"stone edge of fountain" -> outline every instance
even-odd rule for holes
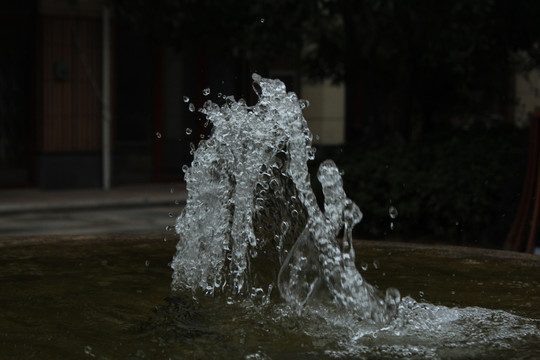
[[[504,250],[469,247],[450,245],[412,243],[408,242],[383,241],[365,240],[355,240],[353,241],[355,249],[360,252],[364,248],[385,249],[403,251],[409,251],[419,253],[429,253],[440,257],[457,258],[479,258],[488,259],[517,260],[527,262],[540,266],[540,256],[532,254]]]
[[[147,241],[156,242],[163,242],[163,233],[136,234],[124,233],[122,234],[100,234],[68,235],[64,234],[60,235],[27,235],[5,236],[0,236],[0,249],[14,247],[18,247],[51,244],[56,244],[64,242],[70,242],[73,244],[83,244],[99,242],[108,242],[112,241],[119,242],[143,242]],[[171,241],[175,244],[177,241]]]
[[[490,249],[445,245],[422,244],[405,242],[362,240],[355,239],[354,244],[355,249],[360,253],[362,249],[383,249],[402,251],[409,251],[415,253],[427,253],[441,257],[456,258],[476,258],[510,260],[518,261],[532,265],[540,266],[540,256],[526,253],[522,253],[503,250]],[[148,234],[101,234],[79,235],[43,235],[21,236],[0,236],[0,249],[14,247],[53,244],[64,242],[69,242],[81,244],[110,241],[121,242],[163,242],[163,234],[159,233],[150,233]],[[171,252],[171,256],[175,255]]]

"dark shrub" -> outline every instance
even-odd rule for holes
[[[468,130],[455,130],[428,135],[404,145],[396,145],[394,141],[386,141],[381,144],[355,144],[339,149],[320,149],[317,159],[321,161],[328,157],[333,158],[344,173],[343,179],[346,192],[360,207],[364,214],[364,219],[355,229],[357,237],[366,238],[396,237],[407,240],[417,240],[440,241],[459,244],[501,247],[513,222],[523,182],[528,141],[526,132],[510,126],[501,126],[494,129],[476,128]],[[396,206],[398,215],[394,221],[389,215],[389,206]]]

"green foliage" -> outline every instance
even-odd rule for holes
[[[470,114],[479,115],[483,113],[504,114],[513,101],[509,89],[509,79],[516,70],[537,67],[540,63],[538,40],[540,36],[540,24],[536,16],[540,11],[540,2],[493,0],[458,1],[378,0],[321,0],[322,12],[318,15],[327,19],[318,21],[308,36],[312,43],[304,57],[305,68],[311,77],[331,78],[336,82],[345,83],[347,92],[353,94],[347,100],[347,141],[366,134],[367,127],[372,127],[378,134],[393,131],[408,139],[416,126],[433,128],[457,115]]]
[[[524,169],[524,147],[527,143],[524,132],[513,128],[502,127],[497,129],[454,130],[430,136],[403,146],[396,145],[394,141],[388,141],[381,145],[356,145],[346,148],[335,161],[344,172],[344,185],[346,192],[360,207],[364,214],[364,219],[356,228],[356,236],[364,238],[378,238],[389,236],[418,239],[423,238],[463,244],[478,244],[501,247],[514,216],[521,189]],[[389,217],[389,206],[395,206],[399,214],[394,221]]]
[[[319,2],[320,12],[311,13],[311,18],[306,18],[307,39],[312,45],[305,54],[307,68],[312,76],[331,77],[337,82],[345,81],[347,75],[339,64],[352,57],[356,60],[364,60],[357,65],[368,65],[370,70],[377,72],[376,76],[384,85],[391,86],[402,69],[422,74],[426,77],[444,78],[454,85],[474,85],[465,83],[475,80],[478,75],[485,81],[489,80],[486,74],[494,75],[493,70],[506,71],[511,64],[509,55],[521,50],[531,55],[536,65],[540,62],[538,47],[538,37],[540,33],[540,24],[537,20],[537,15],[540,10],[540,3],[527,1],[484,0],[447,2],[408,0],[328,0]]]
[[[300,70],[303,78],[317,80],[330,78],[337,83],[344,83],[346,88],[346,122],[347,140],[354,139],[358,134],[372,136],[390,132],[398,133],[407,140],[415,130],[435,127],[456,115],[505,114],[513,100],[509,95],[508,79],[518,67],[524,69],[537,68],[540,63],[540,22],[537,18],[540,11],[540,1],[475,0],[433,1],[404,0],[233,0],[113,0],[119,18],[127,20],[139,30],[192,56],[206,52],[216,59],[235,59],[238,63],[239,79],[248,79],[251,71],[255,70],[265,77],[269,69],[284,68]]]

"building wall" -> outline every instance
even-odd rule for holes
[[[46,15],[78,16],[92,17],[99,18],[102,12],[103,0],[39,0],[39,13]]]
[[[101,156],[102,90],[102,0],[40,0],[38,7],[39,19],[38,23],[37,40],[38,45],[36,94],[37,100],[36,131],[36,181],[38,186],[44,188],[100,187],[102,180]]]
[[[114,19],[114,61],[113,76],[115,103],[113,114],[114,131],[113,152],[113,185],[150,182],[154,180],[154,169],[155,163],[154,144],[163,140],[156,137],[156,131],[162,133],[163,129],[156,129],[155,124],[158,113],[157,106],[161,101],[156,82],[158,70],[159,53],[156,44],[131,27],[126,20],[119,16]]]
[[[304,84],[301,90],[302,98],[307,100],[311,103],[303,112],[314,137],[314,143],[320,145],[340,145],[344,143],[345,137],[345,112],[344,108],[345,98],[345,91],[343,85],[333,85],[327,80],[318,84]]]
[[[22,186],[32,184],[33,178],[33,156],[35,149],[34,113],[35,107],[35,47],[37,3],[32,0],[20,0],[16,2],[0,2],[0,166],[0,187]]]
[[[41,32],[42,54],[42,79],[40,83],[42,100],[41,121],[42,130],[39,141],[39,150],[46,152],[87,151],[99,151],[101,144],[101,25],[100,19],[68,18],[70,17],[42,16]]]

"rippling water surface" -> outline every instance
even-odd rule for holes
[[[189,292],[183,296],[173,295],[170,290],[171,270],[169,266],[176,242],[155,237],[112,239],[90,242],[61,242],[2,248],[0,255],[0,352],[2,359],[56,359],[60,358],[133,359],[232,359],[382,359],[387,358],[422,359],[532,359],[540,357],[540,266],[538,261],[479,257],[463,254],[456,255],[368,244],[357,248],[357,268],[364,262],[369,268],[361,274],[371,283],[382,288],[397,286],[404,296],[397,317],[384,326],[365,325],[349,316],[330,317],[321,313],[332,309],[316,308],[300,316],[282,301],[276,300],[262,306],[248,299],[228,305],[226,297],[202,297],[195,301]]]

